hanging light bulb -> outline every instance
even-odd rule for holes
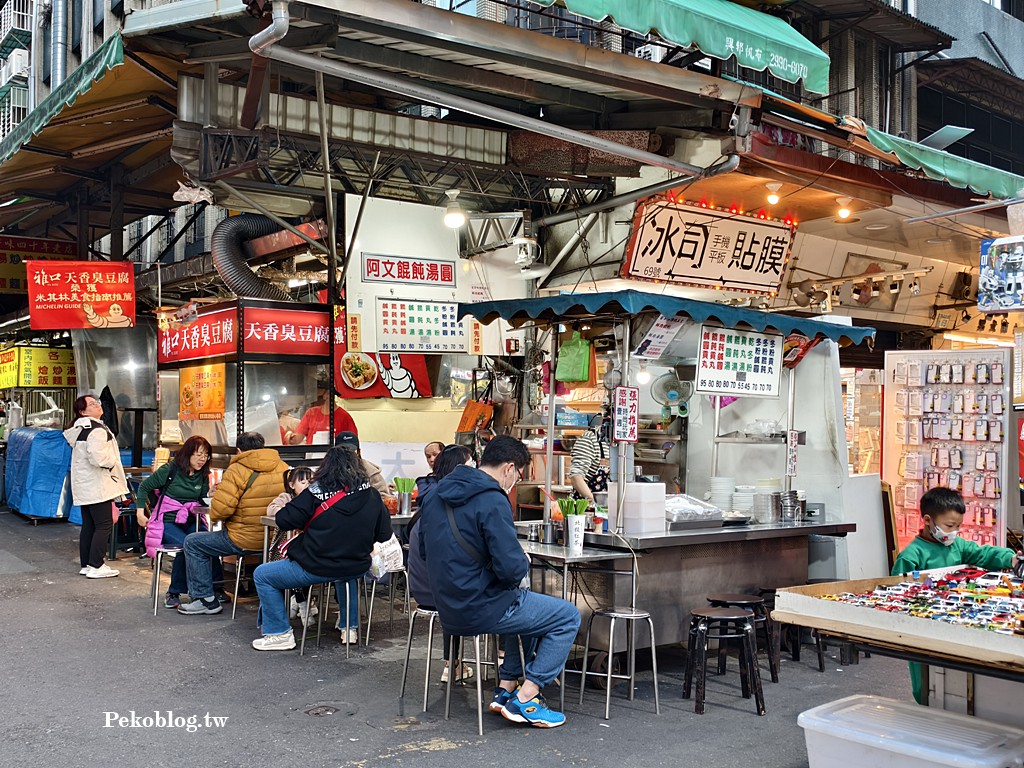
[[[767,202],[771,205],[777,205],[780,201],[780,197],[778,193],[782,185],[780,182],[770,182],[765,185],[769,189],[769,193],[767,196]]]
[[[844,220],[848,219],[851,215],[851,211],[849,207],[852,202],[852,198],[845,196],[841,196],[836,198],[836,201],[839,207],[836,213],[837,218]]]
[[[645,360],[641,360],[639,366],[639,370],[635,377],[638,384],[646,384],[650,382],[651,378],[651,374],[647,369],[647,364]]]
[[[466,224],[467,218],[466,212],[463,210],[457,200],[459,193],[459,189],[449,189],[445,193],[449,199],[444,217],[444,224],[449,228],[456,229],[460,228]]]

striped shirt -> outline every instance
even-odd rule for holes
[[[571,454],[570,476],[581,475],[589,483],[597,473],[602,459],[606,457],[605,446],[600,440],[597,433],[594,429],[589,429],[574,442]]]

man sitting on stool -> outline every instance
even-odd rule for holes
[[[442,626],[456,636],[495,634],[510,636],[490,710],[512,721],[547,728],[563,725],[566,716],[547,708],[539,691],[560,676],[581,621],[577,608],[564,600],[518,588],[530,566],[517,538],[508,496],[531,460],[524,443],[509,436],[497,436],[488,443],[481,457],[479,469],[461,465],[437,483],[436,490],[423,500],[420,526],[421,548]],[[522,637],[526,662],[525,679],[520,688],[518,681],[523,672],[515,638]]]

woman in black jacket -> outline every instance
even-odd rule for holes
[[[347,581],[351,606],[346,628],[342,628],[342,641],[358,642],[358,608],[356,579],[369,571],[374,543],[388,541],[392,535],[390,517],[378,491],[372,487],[356,452],[346,447],[335,447],[330,449],[315,474],[313,483],[276,513],[276,524],[280,530],[302,530],[288,545],[286,558],[258,566],[253,576],[259,597],[263,636],[252,642],[256,650],[288,650],[296,647],[284,600],[284,591],[298,589],[327,581],[334,581],[340,597]]]

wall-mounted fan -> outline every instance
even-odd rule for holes
[[[686,404],[694,393],[694,383],[681,381],[674,373],[667,373],[660,376],[652,383],[650,391],[653,399],[662,406],[662,422],[670,421],[674,413],[682,416],[686,414]]]

